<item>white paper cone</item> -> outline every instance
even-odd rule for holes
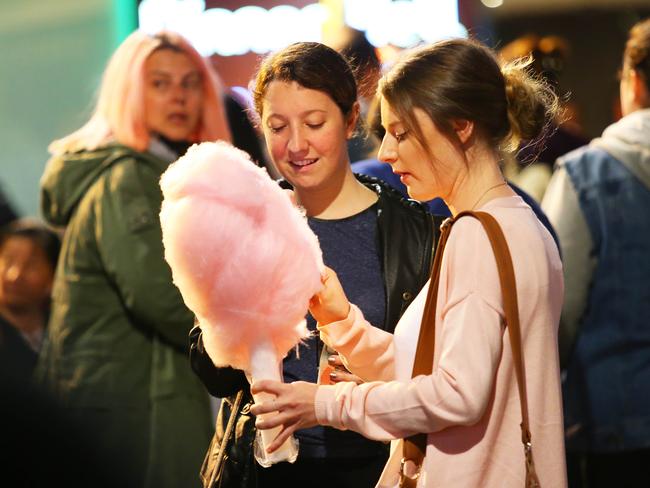
[[[298,453],[297,440],[292,436],[286,440],[280,448],[272,453],[268,453],[266,449],[282,429],[282,425],[273,429],[263,430],[257,430],[255,456],[258,463],[264,467],[268,467],[276,463],[285,461],[292,463],[296,460]],[[275,349],[268,344],[262,344],[251,351],[251,374],[253,382],[266,379],[282,382],[281,363],[275,353]],[[254,394],[255,403],[261,403],[271,401],[275,398],[275,395],[267,393]],[[274,412],[265,414],[259,418],[267,418],[273,416]]]

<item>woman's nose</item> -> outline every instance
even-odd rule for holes
[[[301,153],[307,151],[309,146],[307,139],[304,135],[300,129],[295,129],[291,131],[290,139],[288,145],[288,150],[293,153]]]
[[[172,88],[172,97],[175,102],[182,103],[182,104],[186,102],[187,96],[187,88],[180,84],[176,85]]]
[[[5,268],[3,273],[3,277],[6,281],[13,282],[18,281],[22,273],[22,267],[17,264],[10,264]]]
[[[397,158],[397,152],[395,147],[391,142],[387,140],[387,135],[383,139],[378,152],[378,159],[383,162],[391,164],[395,162]]]

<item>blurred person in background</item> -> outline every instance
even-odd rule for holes
[[[132,487],[178,488],[199,485],[197,472],[212,432],[208,395],[189,367],[187,335],[195,320],[172,281],[171,272],[163,257],[162,235],[158,216],[162,200],[159,177],[194,142],[229,139],[218,79],[208,64],[182,36],[165,31],[152,36],[136,31],[121,44],[106,67],[94,115],[81,129],[50,144],[51,157],[41,181],[41,211],[48,222],[65,228],[61,258],[56,271],[48,335],[38,362],[36,377],[86,432],[90,433],[106,464],[122,471]]]
[[[638,23],[632,28],[624,51],[620,83],[620,95],[623,118],[605,129],[601,137],[560,159],[543,201],[543,207],[557,230],[563,251],[566,292],[560,330],[560,353],[566,376],[563,383],[567,450],[572,486],[607,487],[648,487],[648,466],[650,462],[650,247],[650,19]]]
[[[368,41],[364,32],[344,26],[338,38],[341,42],[335,48],[349,63],[352,67],[358,88],[358,97],[360,109],[360,115],[359,120],[362,125],[367,118],[368,112],[372,110],[378,83],[381,76],[381,64],[374,46]],[[374,133],[365,131],[356,131],[352,138],[348,141],[348,150],[351,162],[362,160],[375,155],[380,141],[376,139]]]
[[[50,301],[53,279],[60,248],[60,240],[56,233],[36,222],[28,220],[17,220],[0,230],[0,374],[21,384],[29,384],[42,342],[50,308]]]
[[[235,86],[229,88],[224,95],[226,116],[232,137],[232,145],[248,153],[251,159],[256,165],[266,169],[269,174],[274,180],[280,177],[269,158],[264,146],[263,137],[257,126],[258,122],[255,116],[252,95],[248,89],[240,86]]]
[[[11,222],[17,218],[17,214],[6,195],[1,185],[0,186],[0,227],[1,227]]]
[[[50,309],[50,294],[60,246],[59,235],[36,221],[26,219],[15,221],[0,230],[0,399],[0,451],[4,454],[0,458],[1,486],[24,486],[35,487],[58,486],[74,487],[89,486],[108,487],[120,482],[119,473],[114,477],[104,469],[99,459],[95,458],[83,433],[76,430],[73,422],[64,416],[48,397],[32,385],[32,377]],[[48,452],[47,456],[39,456],[37,463],[33,458],[35,452]]]
[[[569,94],[561,88],[560,79],[569,55],[569,45],[565,39],[555,36],[541,36],[530,34],[518,38],[503,47],[499,52],[499,56],[506,62],[530,56],[533,62],[528,66],[532,73],[550,85],[558,95],[563,103],[563,109],[545,131],[542,138],[536,141],[523,141],[518,152],[505,160],[504,171],[508,179],[517,184],[540,203],[552,174],[553,166],[557,158],[588,143],[578,121],[579,113],[576,104],[568,100]]]

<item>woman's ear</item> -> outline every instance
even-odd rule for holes
[[[461,144],[466,144],[473,135],[474,123],[471,121],[462,119],[452,120],[452,127],[458,138]]]
[[[353,105],[347,118],[346,129],[346,135],[347,139],[351,139],[354,134],[360,114],[360,105],[357,100]]]

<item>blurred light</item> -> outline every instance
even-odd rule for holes
[[[240,25],[246,29],[248,33],[248,41],[250,50],[256,53],[261,54],[268,51],[268,45],[267,38],[270,34],[270,27],[267,21],[267,12],[264,8],[255,6],[247,6],[234,11],[240,22]],[[219,24],[215,22],[213,25],[218,26]]]
[[[457,0],[344,0],[345,16],[346,25],[365,32],[367,40],[376,47],[382,47],[389,44],[403,48],[410,47],[422,41],[431,42],[452,37],[467,37],[467,30],[459,21]]]
[[[306,41],[311,41],[316,42],[321,41],[321,28],[331,15],[330,9],[323,5],[318,3],[317,3],[304,6],[301,11],[302,24],[301,29],[301,40]]]
[[[205,9],[205,0],[143,0],[139,6],[140,29],[151,34],[163,29],[171,30],[183,34],[205,57],[214,53],[225,56],[243,54],[250,51],[261,54],[278,49],[297,41],[320,41],[322,25],[330,14],[327,8],[317,3],[308,5],[301,9],[287,5],[277,6],[269,10],[255,6],[245,6],[233,11],[220,8]],[[422,41],[431,42],[450,37],[467,37],[467,30],[459,21],[457,0],[343,0],[345,21],[349,26],[365,32],[369,42],[378,47],[392,45],[404,48],[412,46]],[[503,0],[482,0],[486,6],[497,6],[502,4]]]
[[[378,12],[385,11],[386,8],[390,6],[391,0],[344,0],[344,9],[345,23],[354,29],[365,31],[376,21],[375,14]],[[369,13],[372,13],[373,22],[370,22]]]
[[[276,50],[284,47],[298,40],[303,40],[297,38],[296,33],[301,21],[300,16],[300,12],[296,7],[287,5],[282,5],[271,8],[268,12],[267,17],[267,21],[273,28],[276,34],[268,39],[269,45],[269,50]]]
[[[322,24],[328,15],[327,9],[318,4],[310,4],[301,9],[288,5],[281,5],[267,10],[261,7],[247,6],[232,11],[221,8],[205,9],[205,0],[143,0],[139,6],[140,29],[150,34],[166,29],[180,33],[190,41],[202,55],[207,56],[215,53],[224,56],[239,55],[251,51],[260,54],[281,48],[294,42],[320,40]]]
[[[500,7],[503,3],[504,0],[481,0],[481,1],[486,7],[491,8],[495,8]]]

